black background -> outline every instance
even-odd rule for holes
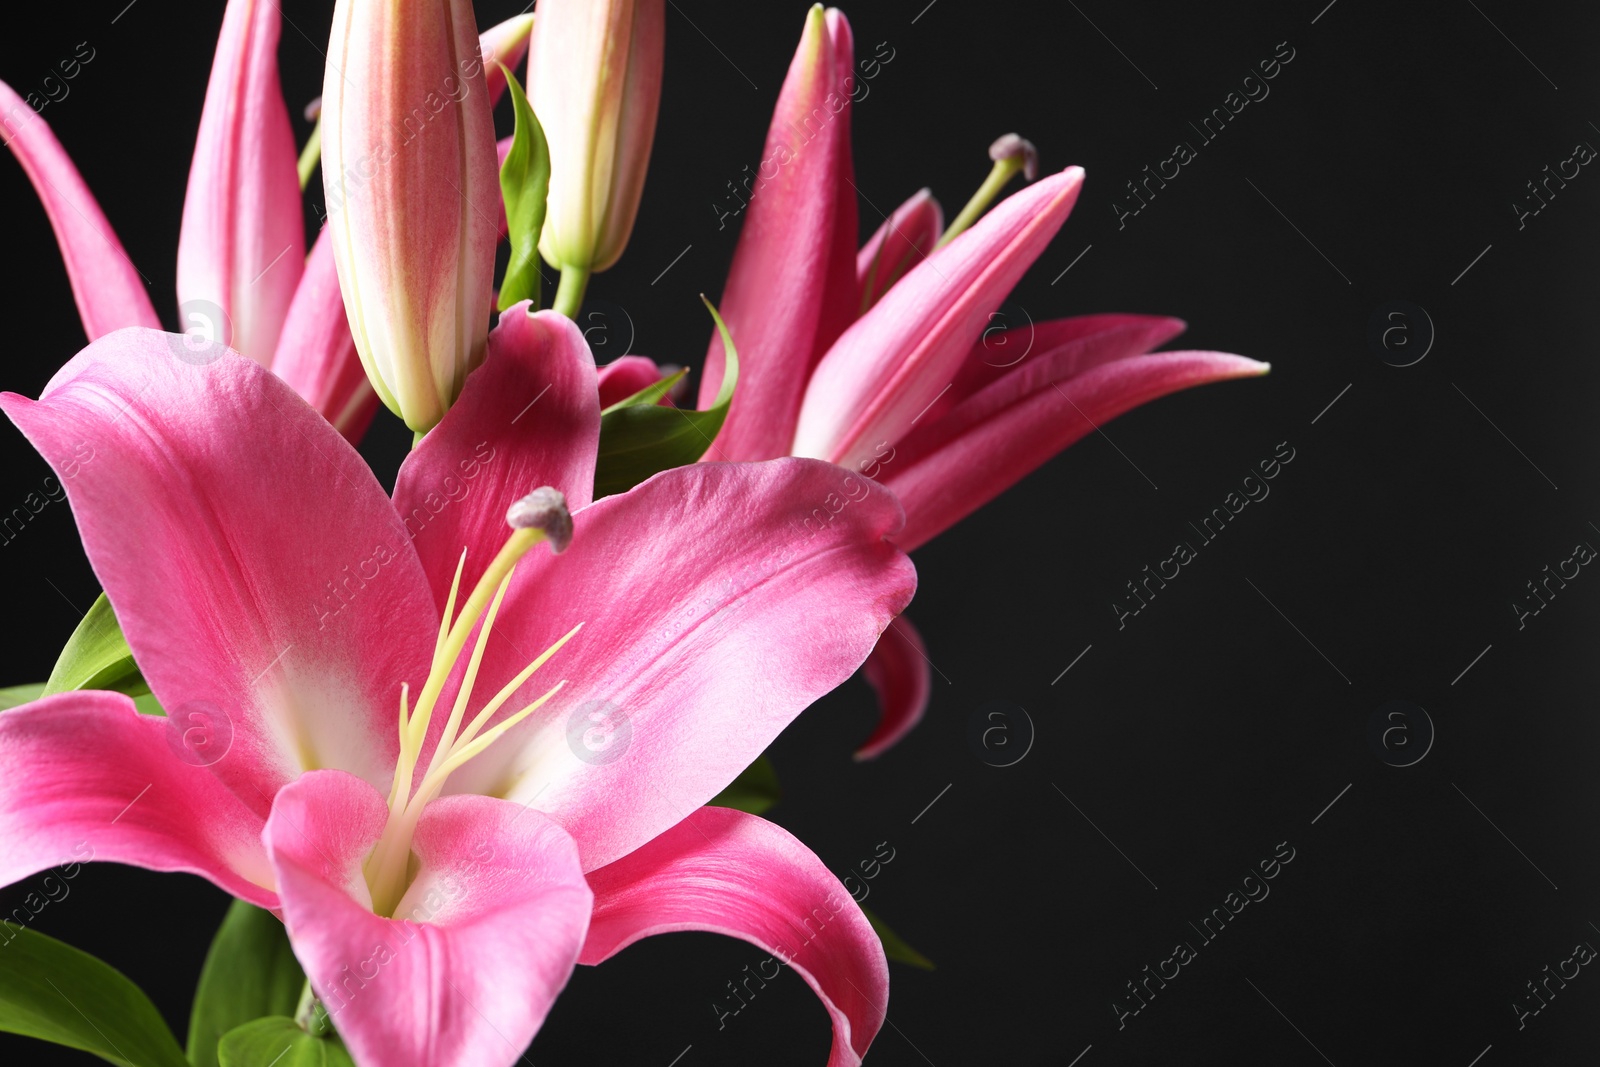
[[[1594,1063],[1600,978],[1586,969],[1519,1031],[1512,999],[1583,940],[1600,945],[1595,641],[1600,583],[1586,570],[1520,630],[1510,602],[1582,540],[1600,545],[1592,408],[1599,394],[1592,319],[1600,179],[1586,169],[1520,229],[1512,203],[1581,141],[1600,146],[1593,7],[1460,0],[1400,5],[1351,0],[1240,4],[897,0],[849,8],[860,55],[894,49],[853,118],[863,227],[925,184],[954,212],[987,171],[986,145],[1011,129],[1035,140],[1048,171],[1077,162],[1090,176],[1074,216],[1006,306],[1010,322],[1108,310],[1178,314],[1191,324],[1182,344],[1271,360],[1271,376],[1183,393],[1122,417],[917,554],[922,589],[911,609],[938,672],[927,721],[874,764],[848,758],[872,725],[872,694],[856,679],[796,721],[771,750],[787,794],[772,814],[843,874],[886,840],[895,850],[866,903],[939,966],[931,973],[894,965],[889,1017],[870,1064],[1334,1063]],[[709,331],[696,293],[717,296],[736,239],[710,206],[760,153],[767,119],[803,22],[805,4],[677,0],[668,9],[668,62],[660,128],[639,224],[623,262],[591,285],[591,307],[606,314],[601,360],[632,351],[697,363]],[[53,7],[0,40],[0,76],[25,93],[86,39],[97,54],[44,116],[71,152],[170,321],[180,205],[222,5],[118,1]],[[827,1018],[802,982],[788,973],[719,1029],[713,1003],[760,952],[744,943],[685,933],[640,944],[597,970],[580,968],[528,1054],[535,1063],[823,1064]],[[109,959],[147,989],[181,1035],[195,974],[227,898],[199,879],[97,865],[35,926]],[[3,387],[33,396],[84,340],[49,227],[19,167],[0,161],[7,275]],[[40,680],[96,589],[65,504],[53,504],[4,548],[10,624],[0,684]],[[1283,441],[1295,454],[1270,489],[1121,630],[1110,604]],[[331,3],[287,2],[280,62],[292,114],[318,92]],[[1394,698],[1425,707],[1437,736],[1423,760],[1389,767],[1367,739],[1372,712]],[[1368,319],[1396,299],[1424,307],[1438,334],[1425,360],[1397,369],[1368,343]],[[991,699],[1024,707],[1037,735],[1020,763],[996,769],[968,744],[969,718]],[[1212,945],[1190,930],[1283,841],[1295,857]],[[1283,42],[1295,57],[1211,145],[1189,130]],[[1112,202],[1184,140],[1199,156],[1120,229]],[[1120,1030],[1113,1002],[1184,940],[1199,956]],[[7,425],[0,503],[36,490],[49,470]],[[384,413],[363,450],[391,478],[409,435]],[[14,1038],[0,1046],[30,1062],[88,1060]],[[479,3],[485,27],[520,5]]]

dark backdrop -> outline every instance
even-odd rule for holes
[[[1485,0],[1215,4],[893,0],[850,8],[860,55],[893,49],[853,120],[863,226],[925,184],[953,211],[986,172],[989,140],[1013,129],[1037,141],[1047,170],[1082,163],[1090,175],[1076,213],[1007,306],[1008,322],[1107,310],[1174,313],[1191,323],[1185,343],[1271,360],[1267,379],[1208,387],[1154,403],[1092,435],[916,557],[923,585],[912,610],[938,672],[927,721],[877,763],[848,759],[873,720],[871,692],[857,679],[804,715],[772,749],[787,795],[773,814],[842,874],[887,843],[896,857],[873,879],[867,904],[938,965],[931,973],[894,965],[893,1001],[872,1064],[1365,1063],[1593,1063],[1600,978],[1584,968],[1520,1026],[1513,1000],[1600,932],[1595,700],[1600,581],[1584,568],[1537,615],[1526,585],[1600,537],[1592,409],[1599,392],[1592,316],[1600,179],[1574,160],[1574,145],[1599,146],[1594,9]],[[673,2],[661,125],[637,231],[622,263],[591,286],[611,348],[697,363],[709,330],[696,293],[719,294],[736,235],[711,206],[760,152],[767,118],[803,22],[804,3]],[[96,56],[44,114],[74,156],[168,316],[181,200],[221,5],[116,1],[54,6],[0,40],[0,76],[26,91],[86,39]],[[574,978],[529,1053],[530,1063],[823,1064],[829,1042],[826,1017],[802,982],[787,974],[719,1027],[713,1003],[760,952],[742,943],[688,933],[650,941]],[[226,898],[208,883],[108,866],[93,867],[36,925],[110,960],[146,987],[181,1034],[193,980]],[[0,160],[7,272],[4,387],[32,395],[84,341],[49,227],[18,167]],[[38,680],[97,590],[64,505],[52,505],[4,549],[11,620],[0,683]],[[331,3],[286,2],[281,61],[292,111],[318,92]],[[1294,456],[1212,543],[1191,530],[1264,459]],[[1195,126],[1274,53],[1293,57],[1211,142]],[[0,500],[21,500],[48,470],[7,425]],[[1136,615],[1126,586],[1181,541],[1198,555]],[[1140,211],[1126,186],[1182,141],[1196,154]],[[1141,1011],[1126,984],[1163,967],[1181,941],[1195,954]],[[408,440],[384,415],[365,450],[389,478]],[[1197,928],[1211,910],[1266,886],[1211,942]],[[1010,749],[972,744],[973,717],[1004,726]],[[1543,188],[1543,209],[1526,186],[1548,167],[1579,175]],[[1293,855],[1268,883],[1242,880],[1273,855]],[[10,1055],[42,1063],[52,1051],[7,1039]],[[480,3],[485,26],[520,6]]]

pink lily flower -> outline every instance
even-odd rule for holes
[[[895,491],[908,515],[895,542],[909,552],[964,518],[1088,432],[1136,406],[1192,385],[1266,373],[1268,365],[1224,352],[1150,352],[1185,328],[1177,318],[1116,314],[1061,319],[1003,333],[989,330],[992,315],[1067,219],[1083,181],[1083,170],[1072,166],[1018,192],[936,252],[943,214],[927,189],[907,200],[858,251],[856,195],[850,149],[850,102],[855,83],[851,32],[841,12],[813,7],[778,101],[720,306],[741,358],[739,389],[710,456],[749,461],[787,455],[818,457],[852,468]],[[867,664],[867,677],[879,690],[883,716],[857,758],[877,756],[914,726],[927,706],[928,668],[920,637],[901,617]],[[714,336],[701,385],[702,404],[714,396],[722,380],[723,350]],[[1032,152],[1019,137],[997,141],[994,152]],[[837,502],[817,505],[813,521],[826,525],[840,509]]]
[[[177,296],[187,358],[203,363],[230,346],[269,366],[353,442],[364,433],[378,406],[351,340],[326,229],[306,256],[295,147],[275,63],[281,18],[277,4],[230,0],[223,19],[191,168],[179,242]],[[125,326],[161,327],[146,284],[82,177],[46,123],[7,84],[0,82],[0,137],[22,165],[41,200],[55,232],[85,331],[91,341]],[[520,16],[485,32],[479,44],[512,67],[525,55],[532,16]],[[497,68],[489,68],[489,99],[505,89]]]
[[[884,1019],[888,970],[878,939],[846,890],[799,841],[755,816],[705,806],[807,705],[852,674],[915,588],[913,568],[891,541],[903,518],[893,495],[875,486],[824,531],[798,521],[839,483],[839,468],[812,460],[696,465],[668,471],[623,494],[590,503],[600,419],[594,360],[573,322],[523,303],[504,315],[458,402],[405,460],[391,501],[353,448],[273,374],[232,352],[201,368],[173,357],[169,336],[139,328],[102,337],[61,368],[37,402],[7,392],[0,405],[63,477],[86,551],[166,718],[140,715],[125,695],[90,690],[59,694],[0,715],[0,885],[64,862],[87,841],[96,859],[196,874],[283,917],[295,954],[358,1063],[508,1066],[518,1060],[576,963],[595,964],[650,933],[700,928],[743,938],[789,962],[822,998],[835,1028],[831,1065],[856,1065]]]

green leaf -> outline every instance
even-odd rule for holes
[[[541,280],[538,244],[545,217],[551,167],[548,148],[542,128],[515,76],[501,64],[512,99],[515,123],[512,145],[500,169],[500,184],[509,227],[510,257],[499,295],[497,307],[501,312],[525,299],[531,299],[535,310],[539,305]]]
[[[102,592],[70,637],[46,683],[43,696],[80,689],[114,690],[136,697],[151,692],[141,676],[107,597]]]
[[[108,964],[71,946],[9,922],[0,923],[0,1029],[85,1051],[124,1067],[188,1067],[182,1053],[156,1008],[138,987]]]
[[[293,1016],[306,978],[291,950],[283,923],[265,910],[238,899],[231,906],[210,947],[200,977],[191,1014],[187,1045],[189,1060],[197,1067],[218,1067],[218,1041],[242,1025],[265,1016]]]
[[[29,683],[0,689],[0,711],[7,710],[38,699],[45,694],[45,683]]]
[[[627,407],[655,405],[687,375],[688,369],[684,368],[666,377],[615,403],[602,411],[602,416]]]
[[[222,1067],[354,1067],[354,1062],[336,1036],[314,1037],[303,1030],[290,1017],[268,1017],[254,1020],[230,1031],[221,1040],[218,1050],[218,1061]]]
[[[712,406],[703,412],[656,405],[653,400],[636,402],[637,394],[603,411],[594,496],[599,497],[624,492],[661,471],[693,463],[706,453],[724,423],[738,378],[738,358],[724,322],[713,305],[706,301],[722,339],[726,358],[723,381]]]
[[[925,970],[935,970],[933,962],[913,948],[869,910],[863,907],[862,911],[882,942],[887,959],[891,961],[903,963]]]
[[[755,815],[761,815],[772,808],[781,798],[781,792],[774,767],[766,756],[760,756],[728,786],[708,803],[712,805],[731,808]]]

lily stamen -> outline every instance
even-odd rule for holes
[[[447,599],[428,676],[414,705],[408,709],[409,685],[402,682],[398,729],[400,751],[388,801],[391,816],[365,865],[376,912],[391,914],[407,888],[412,834],[425,806],[442,792],[448,776],[542,706],[566,684],[564,680],[486,732],[483,728],[520,687],[582,628],[578,624],[521,670],[462,728],[489,637],[519,560],[540,542],[548,542],[556,554],[564,550],[572,537],[572,521],[561,493],[545,486],[514,502],[505,517],[513,532],[478,580],[453,620],[467,553],[462,553]],[[417,767],[439,697],[470,641],[472,646],[455,699],[419,784],[413,789]]]

